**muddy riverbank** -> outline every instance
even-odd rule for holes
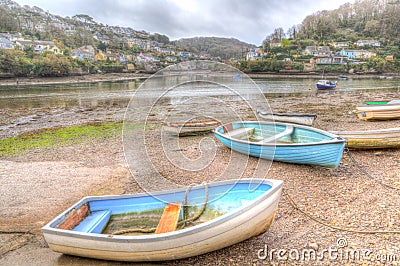
[[[356,233],[331,228],[307,217],[293,206],[285,195],[281,198],[275,221],[269,231],[264,234],[227,248],[192,258],[162,263],[166,265],[254,265],[283,263],[289,265],[327,265],[359,264],[374,265],[384,258],[400,258],[400,234],[385,233],[381,231],[400,231],[399,191],[387,188],[379,182],[400,188],[400,150],[389,149],[376,151],[350,151],[351,156],[344,154],[340,166],[333,170],[317,167],[273,162],[268,174],[261,178],[283,179],[285,190],[301,209],[322,222],[339,228],[360,231]],[[134,180],[140,176],[131,176],[125,161],[120,133],[105,139],[90,140],[77,144],[47,149],[35,149],[24,155],[0,158],[0,190],[3,206],[0,210],[0,265],[126,265],[126,263],[108,262],[63,255],[50,251],[39,229],[63,210],[84,196],[141,192],[142,188]],[[268,98],[269,103],[275,112],[298,112],[318,114],[316,127],[328,130],[356,130],[398,127],[400,121],[365,122],[358,119],[352,112],[358,102],[370,99],[387,99],[399,96],[389,92],[364,92],[351,94],[333,94],[327,93]],[[150,145],[152,155],[161,173],[169,179],[188,184],[205,180],[210,181],[229,163],[230,150],[216,141],[216,156],[211,166],[198,172],[188,172],[170,165],[162,150],[156,145]],[[116,121],[121,119],[125,109],[117,105],[114,109],[104,110],[93,109],[79,117],[75,111],[60,118],[50,113],[51,120],[67,126],[73,121],[78,124],[93,120]],[[189,157],[198,154],[198,144],[203,136],[182,139],[182,146]],[[251,157],[248,165],[242,177],[251,177],[258,161]],[[320,257],[296,257],[296,252],[314,249]],[[345,256],[350,252],[364,254],[357,257]],[[331,256],[325,251],[330,248],[337,251]],[[278,249],[286,251],[286,255],[278,256]],[[360,168],[368,172],[374,179],[366,175]],[[23,110],[16,110],[16,116]],[[49,124],[43,122],[44,129]],[[361,233],[373,231],[381,233]],[[294,256],[288,257],[289,251]],[[150,132],[149,139],[154,138]]]

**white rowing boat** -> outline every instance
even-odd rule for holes
[[[253,179],[239,179],[237,180],[221,181],[193,187],[187,193],[185,188],[146,194],[87,197],[72,206],[42,228],[44,236],[50,248],[54,251],[66,254],[99,259],[126,261],[155,261],[172,260],[194,256],[229,246],[265,232],[272,224],[282,190],[283,182],[279,180]],[[187,224],[184,229],[176,229],[181,219],[187,221],[191,219],[182,216],[187,212],[181,208],[184,204],[190,217],[192,212],[198,213],[199,208],[203,210],[197,220]],[[132,228],[142,226],[151,225],[152,220],[156,220],[154,233],[140,233]],[[117,228],[122,225],[130,224],[129,228]]]

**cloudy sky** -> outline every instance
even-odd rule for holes
[[[170,40],[188,37],[201,36],[232,37],[253,44],[260,45],[267,35],[271,34],[275,28],[282,27],[285,31],[292,26],[301,23],[306,16],[321,10],[328,10],[335,9],[347,2],[354,2],[354,0],[56,0],[15,0],[19,5],[37,6],[54,14],[71,17],[76,14],[86,14],[94,18],[98,23],[131,27],[138,30],[143,30],[153,33],[157,32],[169,36]]]

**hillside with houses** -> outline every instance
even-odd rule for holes
[[[311,71],[328,72],[373,73],[385,73],[389,72],[400,73],[400,24],[398,18],[400,14],[400,2],[387,0],[356,0],[354,4],[347,3],[332,11],[320,11],[306,17],[301,24],[293,26],[286,31],[281,28],[277,28],[265,38],[263,45],[260,49],[254,49],[247,54],[247,62],[241,62],[241,68],[251,72],[273,71],[288,72],[304,72]]]
[[[305,17],[302,23],[289,28],[286,33],[281,27],[268,35],[261,46],[257,47],[234,39],[210,37],[199,37],[170,41],[168,36],[158,33],[152,33],[127,27],[105,25],[84,14],[78,14],[70,18],[54,15],[38,7],[22,6],[10,0],[0,0],[0,77],[17,76],[62,76],[93,73],[154,72],[169,65],[189,60],[216,60],[231,64],[246,72],[290,73],[329,72],[364,74],[365,73],[400,73],[400,54],[399,50],[400,40],[398,20],[400,13],[400,3],[383,0],[358,0],[353,4],[346,4],[335,10],[329,11],[321,11]]]
[[[157,33],[152,34],[143,30],[139,31],[129,27],[111,26],[96,22],[90,16],[83,14],[63,18],[45,11],[38,7],[22,6],[10,0],[0,0],[0,75],[6,76],[59,76],[75,74],[119,72],[154,72],[166,66],[184,61],[198,59],[216,60],[220,61],[231,58],[229,56],[235,54],[240,58],[245,47],[255,47],[234,39],[213,38],[213,41],[218,43],[219,47],[231,47],[227,49],[219,49],[216,53],[213,45],[209,45],[212,56],[206,49],[195,49],[185,46],[185,42],[171,42],[167,36]]]
[[[348,41],[344,42],[333,42],[326,45],[309,45],[299,48],[295,45],[284,45],[285,39],[280,43],[274,43],[272,48],[266,49],[259,48],[248,51],[246,55],[246,61],[239,64],[250,72],[277,71],[283,73],[324,71],[322,72],[347,72],[354,73],[356,70],[358,74],[365,73],[380,73],[390,71],[398,72],[398,63],[393,54],[385,50],[377,40],[359,40],[353,43]],[[296,50],[291,50],[295,46]],[[273,65],[273,68],[268,67]]]

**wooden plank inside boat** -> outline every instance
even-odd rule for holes
[[[176,230],[180,214],[180,211],[182,206],[182,202],[174,202],[176,203],[171,203],[167,204],[161,217],[155,233],[156,234],[171,232]]]
[[[59,229],[67,230],[71,230],[77,225],[84,219],[88,216],[90,212],[88,204],[83,204],[80,208],[76,209],[74,209],[69,213],[67,214],[65,218],[57,227]]]

